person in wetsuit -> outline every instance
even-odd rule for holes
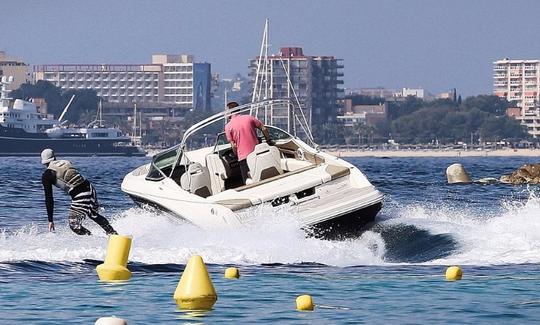
[[[79,235],[91,235],[90,231],[81,225],[86,216],[101,226],[108,235],[117,233],[110,224],[107,219],[98,213],[99,205],[96,192],[91,183],[81,175],[77,169],[67,160],[57,160],[52,149],[44,149],[41,154],[41,161],[47,168],[42,175],[42,180],[45,196],[45,201],[48,218],[48,227],[49,231],[54,231],[55,227],[53,219],[54,208],[53,185],[63,190],[70,196],[72,200],[68,215],[69,225],[72,231]]]

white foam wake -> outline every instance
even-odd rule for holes
[[[469,264],[480,265],[526,263],[540,263],[540,198],[530,191],[529,198],[525,202],[519,201],[506,201],[501,207],[500,212],[495,213],[490,210],[482,211],[447,207],[435,204],[428,206],[411,206],[400,210],[400,217],[389,221],[414,225],[419,228],[428,230],[431,234],[450,234],[459,244],[459,250],[449,257],[428,262],[435,264]]]
[[[185,263],[192,254],[201,254],[207,263],[226,264],[300,263],[306,262],[340,266],[380,264],[384,253],[384,244],[378,233],[366,232],[358,239],[341,242],[307,238],[296,222],[293,216],[285,211],[274,215],[263,210],[254,211],[256,222],[246,227],[209,230],[203,230],[175,220],[169,216],[134,208],[115,216],[112,225],[122,234],[129,234],[134,237],[130,255],[130,261],[152,264],[173,263]],[[56,233],[39,232],[36,224],[21,229],[14,233],[1,233],[0,238],[0,262],[19,260],[60,261],[78,262],[84,259],[95,259],[100,260],[104,258],[107,239],[101,230],[89,220],[84,223],[94,233],[101,236],[76,236],[67,227],[59,226]]]

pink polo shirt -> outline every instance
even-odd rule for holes
[[[254,149],[258,142],[256,131],[257,128],[262,127],[262,122],[250,115],[233,115],[229,123],[225,127],[225,133],[228,141],[236,143],[238,160],[244,160]]]

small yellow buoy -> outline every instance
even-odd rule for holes
[[[217,296],[216,292],[205,265],[201,256],[195,255],[191,257],[186,266],[174,294],[174,299],[179,307],[180,309],[197,310],[210,310],[217,300]]]
[[[131,279],[131,273],[127,268],[127,263],[131,245],[132,238],[128,236],[115,235],[111,235],[109,239],[107,251],[104,263],[97,266],[96,269],[100,280],[105,281],[119,281]]]
[[[458,266],[450,266],[452,267],[448,267],[446,271],[446,279],[450,281],[454,281],[459,280],[462,278],[462,271],[460,267]]]
[[[309,295],[301,295],[296,298],[296,309],[302,311],[310,311],[314,310],[314,307],[312,297]]]
[[[229,267],[231,268],[227,268],[225,271],[224,277],[230,279],[234,278],[238,279],[240,276],[240,274],[238,269],[234,267]]]

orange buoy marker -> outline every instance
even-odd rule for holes
[[[224,277],[228,279],[237,279],[241,276],[240,275],[238,268],[232,267],[225,269]]]
[[[214,287],[209,275],[206,267],[201,256],[195,255],[189,259],[174,294],[174,299],[179,307],[180,309],[195,310],[211,310],[217,299],[217,295]]]
[[[446,279],[449,281],[454,281],[459,280],[461,279],[463,274],[461,268],[458,266],[450,266],[452,267],[448,267],[446,271]]]
[[[98,319],[95,323],[95,325],[126,325],[128,324],[127,321],[121,318],[119,318],[112,316],[114,317],[102,317]]]
[[[314,310],[314,306],[312,298],[310,295],[301,295],[296,298],[296,309],[300,311],[312,311]]]
[[[110,235],[106,255],[104,263],[97,266],[96,270],[101,281],[123,281],[131,279],[131,273],[127,268],[127,263],[131,245],[132,239],[130,236],[114,235]]]

